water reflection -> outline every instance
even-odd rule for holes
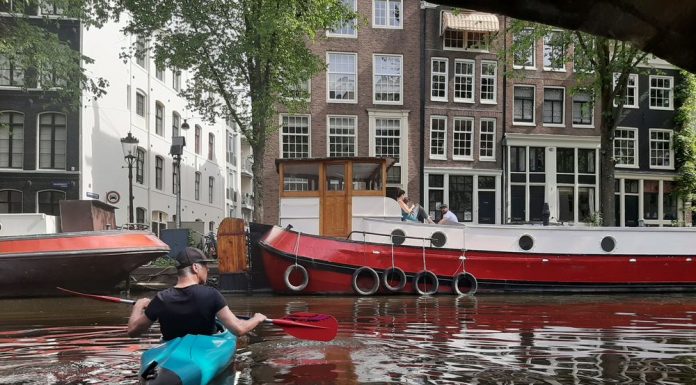
[[[261,327],[255,335],[242,339],[235,364],[216,384],[233,384],[235,373],[239,384],[456,384],[635,384],[642,383],[659,384],[690,383],[696,376],[696,299],[679,295],[660,295],[651,297],[625,296],[488,296],[466,297],[441,296],[429,297],[277,297],[271,296],[227,297],[233,311],[244,314],[259,310],[273,317],[299,311],[328,313],[336,316],[340,325],[338,337],[330,343],[297,340],[270,326]],[[0,314],[0,384],[71,384],[94,383],[135,384],[140,352],[158,343],[156,330],[142,339],[128,339],[124,333],[129,307],[71,298],[56,300],[0,301],[5,311]]]

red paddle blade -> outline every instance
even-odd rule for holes
[[[107,296],[90,294],[82,293],[59,287],[56,287],[57,289],[70,294],[74,295],[93,299],[108,302],[122,303],[129,304],[134,304],[135,302],[134,300],[124,299],[116,297]]]
[[[281,328],[287,333],[299,339],[321,341],[330,341],[334,339],[337,333],[338,323],[332,315],[299,312],[290,314],[285,316],[280,319],[275,319],[270,322]]]

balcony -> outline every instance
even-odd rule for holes
[[[253,210],[254,206],[254,199],[253,195],[247,193],[242,196],[242,200],[241,204],[243,209]]]
[[[242,161],[241,174],[248,177],[253,177],[253,173],[252,169],[253,163],[252,159],[248,158]]]

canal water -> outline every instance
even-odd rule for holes
[[[357,298],[353,297],[296,297],[263,295],[226,297],[232,310],[240,315],[260,311],[271,317],[302,311],[332,314],[340,321],[337,339],[328,343],[297,340],[271,325],[262,325],[253,335],[240,339],[236,362],[214,384],[332,384],[693,384],[696,377],[696,297],[689,295],[663,295],[566,295],[480,295],[472,297],[439,296],[427,297],[403,296]],[[104,303],[81,298],[0,300],[0,385],[19,384],[136,384],[140,352],[158,344],[157,329],[142,338],[130,339],[124,333],[130,309],[127,305]]]

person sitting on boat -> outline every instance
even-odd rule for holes
[[[213,335],[216,331],[216,317],[227,328],[238,336],[246,334],[266,319],[265,315],[258,313],[248,320],[242,320],[236,317],[228,307],[224,298],[219,291],[214,288],[204,285],[207,279],[208,271],[207,263],[215,261],[206,257],[201,250],[191,247],[187,247],[177,255],[177,283],[174,287],[161,291],[151,300],[147,298],[141,298],[134,304],[128,323],[128,336],[136,337],[147,331],[155,321],[159,321],[161,333],[164,341],[191,334]]]
[[[444,203],[440,205],[440,209],[442,214],[442,218],[436,223],[440,224],[458,224],[459,222],[457,216],[453,212],[449,210],[448,205]]]
[[[408,221],[426,223],[434,223],[434,222],[422,206],[418,204],[412,203],[406,194],[404,190],[399,190],[397,200],[401,209],[402,215],[402,221]]]

